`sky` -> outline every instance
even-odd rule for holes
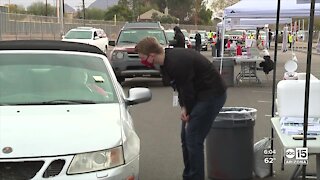
[[[0,5],[9,4],[9,3],[11,4],[24,5],[22,6],[27,7],[29,6],[33,3],[37,2],[41,2],[45,3],[46,1],[46,0],[0,0]],[[66,4],[67,4],[76,9],[79,9],[76,7],[81,6],[82,6],[82,0],[64,0]],[[89,6],[89,5],[95,1],[96,0],[84,0],[86,8],[87,7]],[[47,0],[48,4],[49,3],[53,5],[55,5],[57,0]]]

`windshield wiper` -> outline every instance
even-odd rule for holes
[[[94,101],[88,100],[72,100],[56,99],[58,100],[54,100],[39,102],[32,102],[16,103],[9,103],[3,104],[5,103],[0,103],[0,106],[6,106],[23,105],[56,105],[73,104],[98,104]]]
[[[136,44],[136,42],[130,41],[120,41],[120,43],[131,43],[132,45],[132,43]]]
[[[41,102],[39,104],[57,105],[58,104],[95,104],[97,103],[91,100],[70,100],[60,99],[56,99],[58,100],[54,100]]]

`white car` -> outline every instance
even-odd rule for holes
[[[75,42],[93,45],[97,47],[102,51],[105,53],[107,52],[109,40],[106,34],[103,29],[94,28],[90,27],[80,27],[69,30],[62,38],[62,41]]]
[[[127,97],[117,80],[106,56],[96,47],[78,43],[55,41],[39,41],[0,41],[0,180],[27,179],[77,180],[113,180],[128,179],[137,180],[139,175],[140,139],[135,131],[133,122],[128,109],[132,105],[149,101],[152,93],[146,88],[130,88]]]
[[[175,33],[173,29],[167,29],[166,31],[165,29],[166,36],[168,41],[173,41],[174,39]],[[188,36],[189,36],[187,32],[185,31],[187,30],[181,30],[183,33],[185,37],[185,48],[191,48],[191,44],[190,40]]]

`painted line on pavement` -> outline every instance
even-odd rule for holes
[[[256,102],[263,103],[273,103],[271,101],[267,101],[259,100]]]

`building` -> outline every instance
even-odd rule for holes
[[[144,21],[144,22],[148,21],[152,21],[152,17],[154,13],[155,14],[159,16],[160,17],[164,16],[165,14],[161,12],[154,9],[152,9],[148,11],[140,15],[139,14],[138,21]]]

